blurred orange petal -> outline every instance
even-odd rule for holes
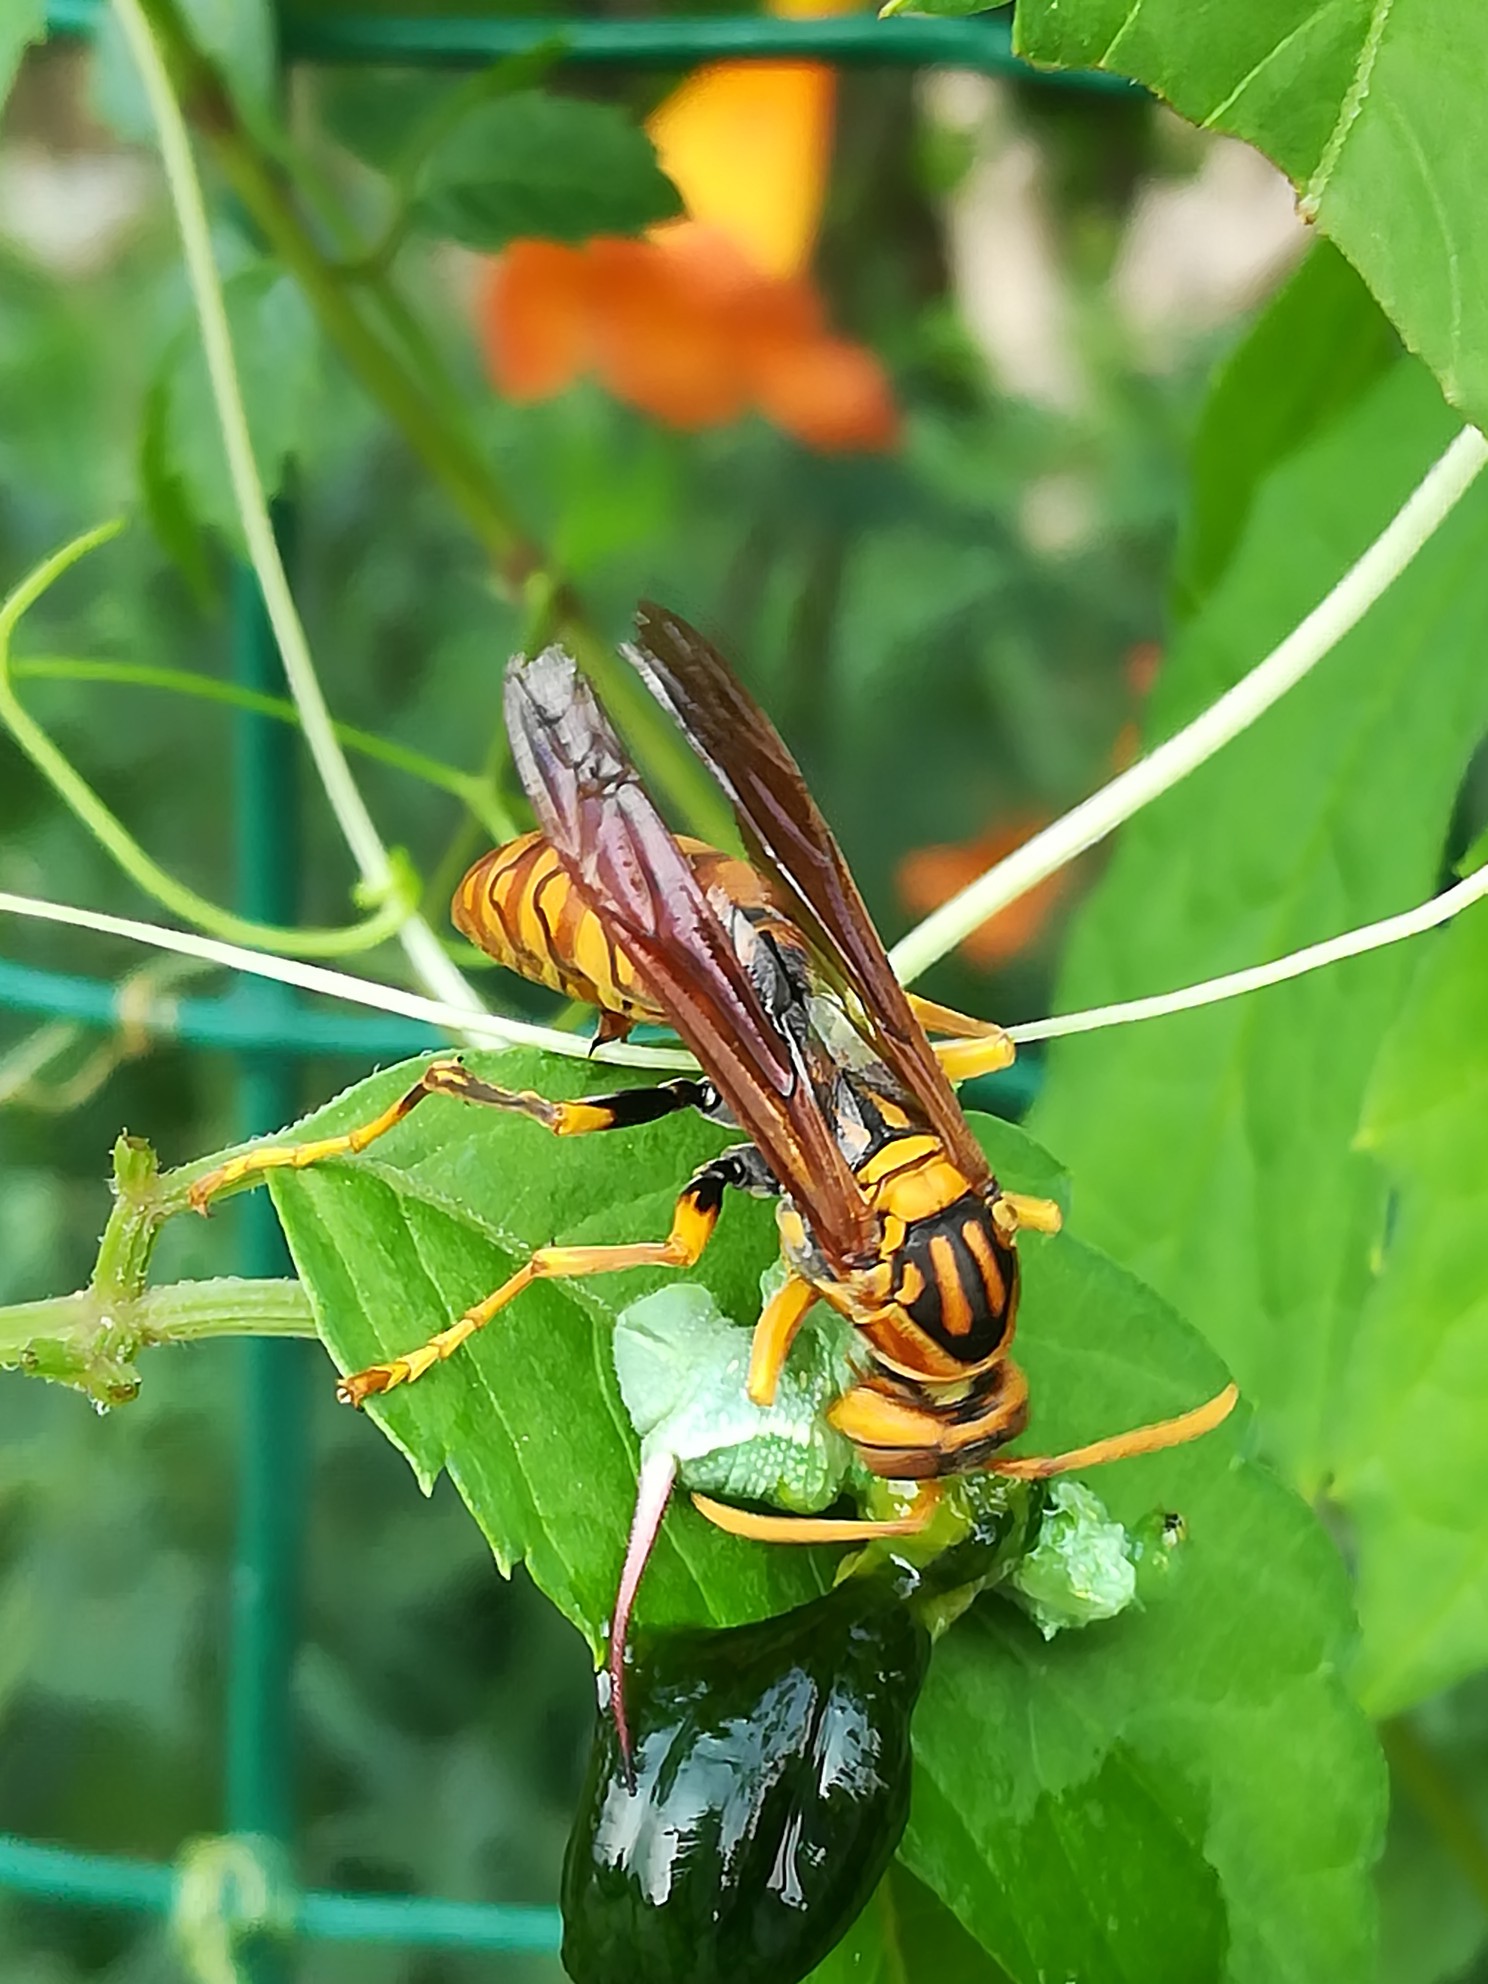
[[[822,453],[883,450],[893,447],[899,438],[900,418],[886,374],[878,359],[864,347],[839,339],[820,337],[798,344],[781,343],[757,354],[754,386],[758,404],[767,417],[804,444]]]
[[[583,251],[538,240],[517,240],[488,265],[479,304],[488,366],[498,390],[509,399],[523,403],[554,395],[589,367],[592,358],[590,324],[590,266]]]
[[[756,278],[734,303],[734,318],[741,356],[756,395],[773,368],[788,354],[818,343],[828,334],[823,302],[809,273],[785,278]]]
[[[1014,816],[970,842],[921,848],[904,857],[895,871],[896,890],[903,905],[914,915],[927,915],[1048,824],[1045,816]],[[1037,938],[1067,886],[1070,870],[1066,868],[1052,875],[973,930],[958,948],[961,955],[984,969],[996,968],[1021,952]]]
[[[721,424],[738,416],[745,406],[745,383],[729,331],[723,292],[711,281],[701,280],[690,263],[647,242],[602,237],[587,245],[594,296],[594,344],[598,375],[613,395],[683,430]]]
[[[652,114],[647,126],[662,166],[681,192],[689,217],[725,233],[763,274],[782,275],[798,272],[809,260],[818,230],[831,152],[836,82],[830,66],[813,63],[743,63],[718,64],[698,70]]]
[[[1151,693],[1160,670],[1163,658],[1163,647],[1155,641],[1142,641],[1134,644],[1126,653],[1122,667],[1129,688],[1134,697],[1144,698]]]
[[[1139,724],[1129,719],[1120,726],[1112,746],[1110,761],[1112,770],[1118,773],[1125,770],[1137,760],[1141,753],[1142,730]]]

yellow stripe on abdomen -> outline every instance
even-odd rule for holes
[[[535,831],[491,851],[473,865],[454,893],[451,914],[455,927],[482,951],[507,968],[564,995],[629,1018],[664,1019],[664,1014],[646,990],[627,954],[610,939],[600,918],[583,902],[555,850]]]

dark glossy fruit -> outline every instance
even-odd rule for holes
[[[588,1778],[565,1861],[563,1965],[578,1984],[795,1984],[827,1954],[861,1911],[892,1857],[906,1821],[910,1784],[909,1722],[929,1661],[930,1637],[885,1579],[852,1579],[819,1601],[771,1621],[730,1631],[689,1633],[656,1640],[634,1660],[628,1684],[634,1737],[635,1788],[629,1787],[610,1718],[601,1713]]]

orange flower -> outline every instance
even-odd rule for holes
[[[1011,816],[977,838],[963,843],[928,847],[911,852],[899,862],[895,877],[898,898],[913,915],[927,915],[1049,823],[1046,816]],[[984,969],[993,969],[1020,953],[1037,938],[1067,886],[1070,872],[1067,867],[1044,880],[972,931],[958,948],[963,957]]]
[[[867,349],[827,334],[819,297],[807,277],[761,277],[723,232],[692,224],[656,242],[600,237],[577,249],[536,241],[517,241],[490,264],[479,302],[486,355],[497,390],[519,403],[552,396],[585,372],[594,371],[611,393],[668,424],[688,430],[724,424],[753,407],[808,446],[822,452],[888,449],[899,438],[899,415],[883,368]]]
[[[1139,705],[1150,695],[1161,667],[1163,652],[1159,644],[1148,640],[1131,646],[1123,660],[1122,671],[1133,701]],[[1121,724],[1112,747],[1111,759],[1112,769],[1117,772],[1127,769],[1141,755],[1142,725],[1135,714]]]
[[[517,241],[490,265],[480,300],[481,328],[492,380],[504,395],[521,403],[551,396],[591,371],[614,396],[675,427],[691,430],[725,424],[753,408],[806,445],[821,452],[889,449],[899,438],[899,415],[886,374],[871,351],[830,334],[821,300],[806,268],[818,228],[830,158],[836,82],[830,66],[811,63],[723,63],[697,71],[656,112],[648,125],[663,165],[683,195],[689,218],[659,227],[644,241],[601,238],[574,249],[539,241]],[[842,0],[775,0],[772,12],[842,12]]]
[[[739,358],[729,334],[729,288],[703,262],[661,251],[652,242],[602,239],[588,245],[596,304],[593,332],[598,375],[613,395],[678,428],[693,429],[722,424],[738,417],[745,408],[746,390]]]
[[[828,65],[813,63],[721,63],[698,69],[658,107],[646,125],[662,167],[683,194],[689,219],[655,231],[658,239],[693,222],[725,232],[762,275],[794,276],[807,266],[816,241],[830,163],[837,77]]]
[[[482,310],[488,363],[504,396],[521,404],[549,397],[560,391],[592,362],[590,271],[585,257],[557,244],[532,239],[513,242],[488,268]]]
[[[889,383],[877,359],[861,346],[837,338],[823,337],[769,353],[756,375],[756,395],[761,411],[779,427],[819,453],[889,450],[897,443],[901,423]]]

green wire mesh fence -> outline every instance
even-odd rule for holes
[[[177,1866],[105,1856],[0,1835],[0,1887],[63,1904],[167,1917],[181,1907],[186,1882],[216,1881],[211,1903],[230,1947],[241,1947],[256,1984],[271,1984],[290,1938],[499,1952],[557,1950],[557,1908],[298,1890],[289,1872],[293,1823],[291,1674],[300,1525],[308,1467],[304,1344],[263,1339],[242,1346],[243,1453],[230,1637],[224,1825],[235,1852],[211,1866],[196,1852]],[[639,22],[340,14],[301,17],[287,9],[279,23],[282,62],[475,68],[561,37],[562,61],[682,68],[710,60],[813,58],[840,64],[940,65],[1040,78],[1014,55],[1007,16],[878,19],[670,18]],[[160,1035],[233,1054],[239,1075],[239,1132],[245,1139],[276,1128],[295,1114],[294,1056],[334,1053],[372,1062],[419,1053],[440,1038],[422,1023],[314,1011],[285,986],[254,980],[222,996],[178,999],[130,1017]],[[292,803],[292,733],[265,717],[243,711],[234,718],[238,902],[244,916],[281,925],[294,921],[297,836]],[[110,982],[0,960],[0,1008],[108,1029],[119,1025],[118,989]],[[245,689],[282,692],[280,665],[254,581],[245,572],[236,581],[232,605],[234,678]],[[246,1276],[279,1276],[291,1271],[269,1202],[261,1195],[247,1201],[239,1267]],[[52,35],[87,35],[107,0],[52,0],[46,19]],[[1061,87],[1126,90],[1116,77],[1062,74],[1041,79]]]

